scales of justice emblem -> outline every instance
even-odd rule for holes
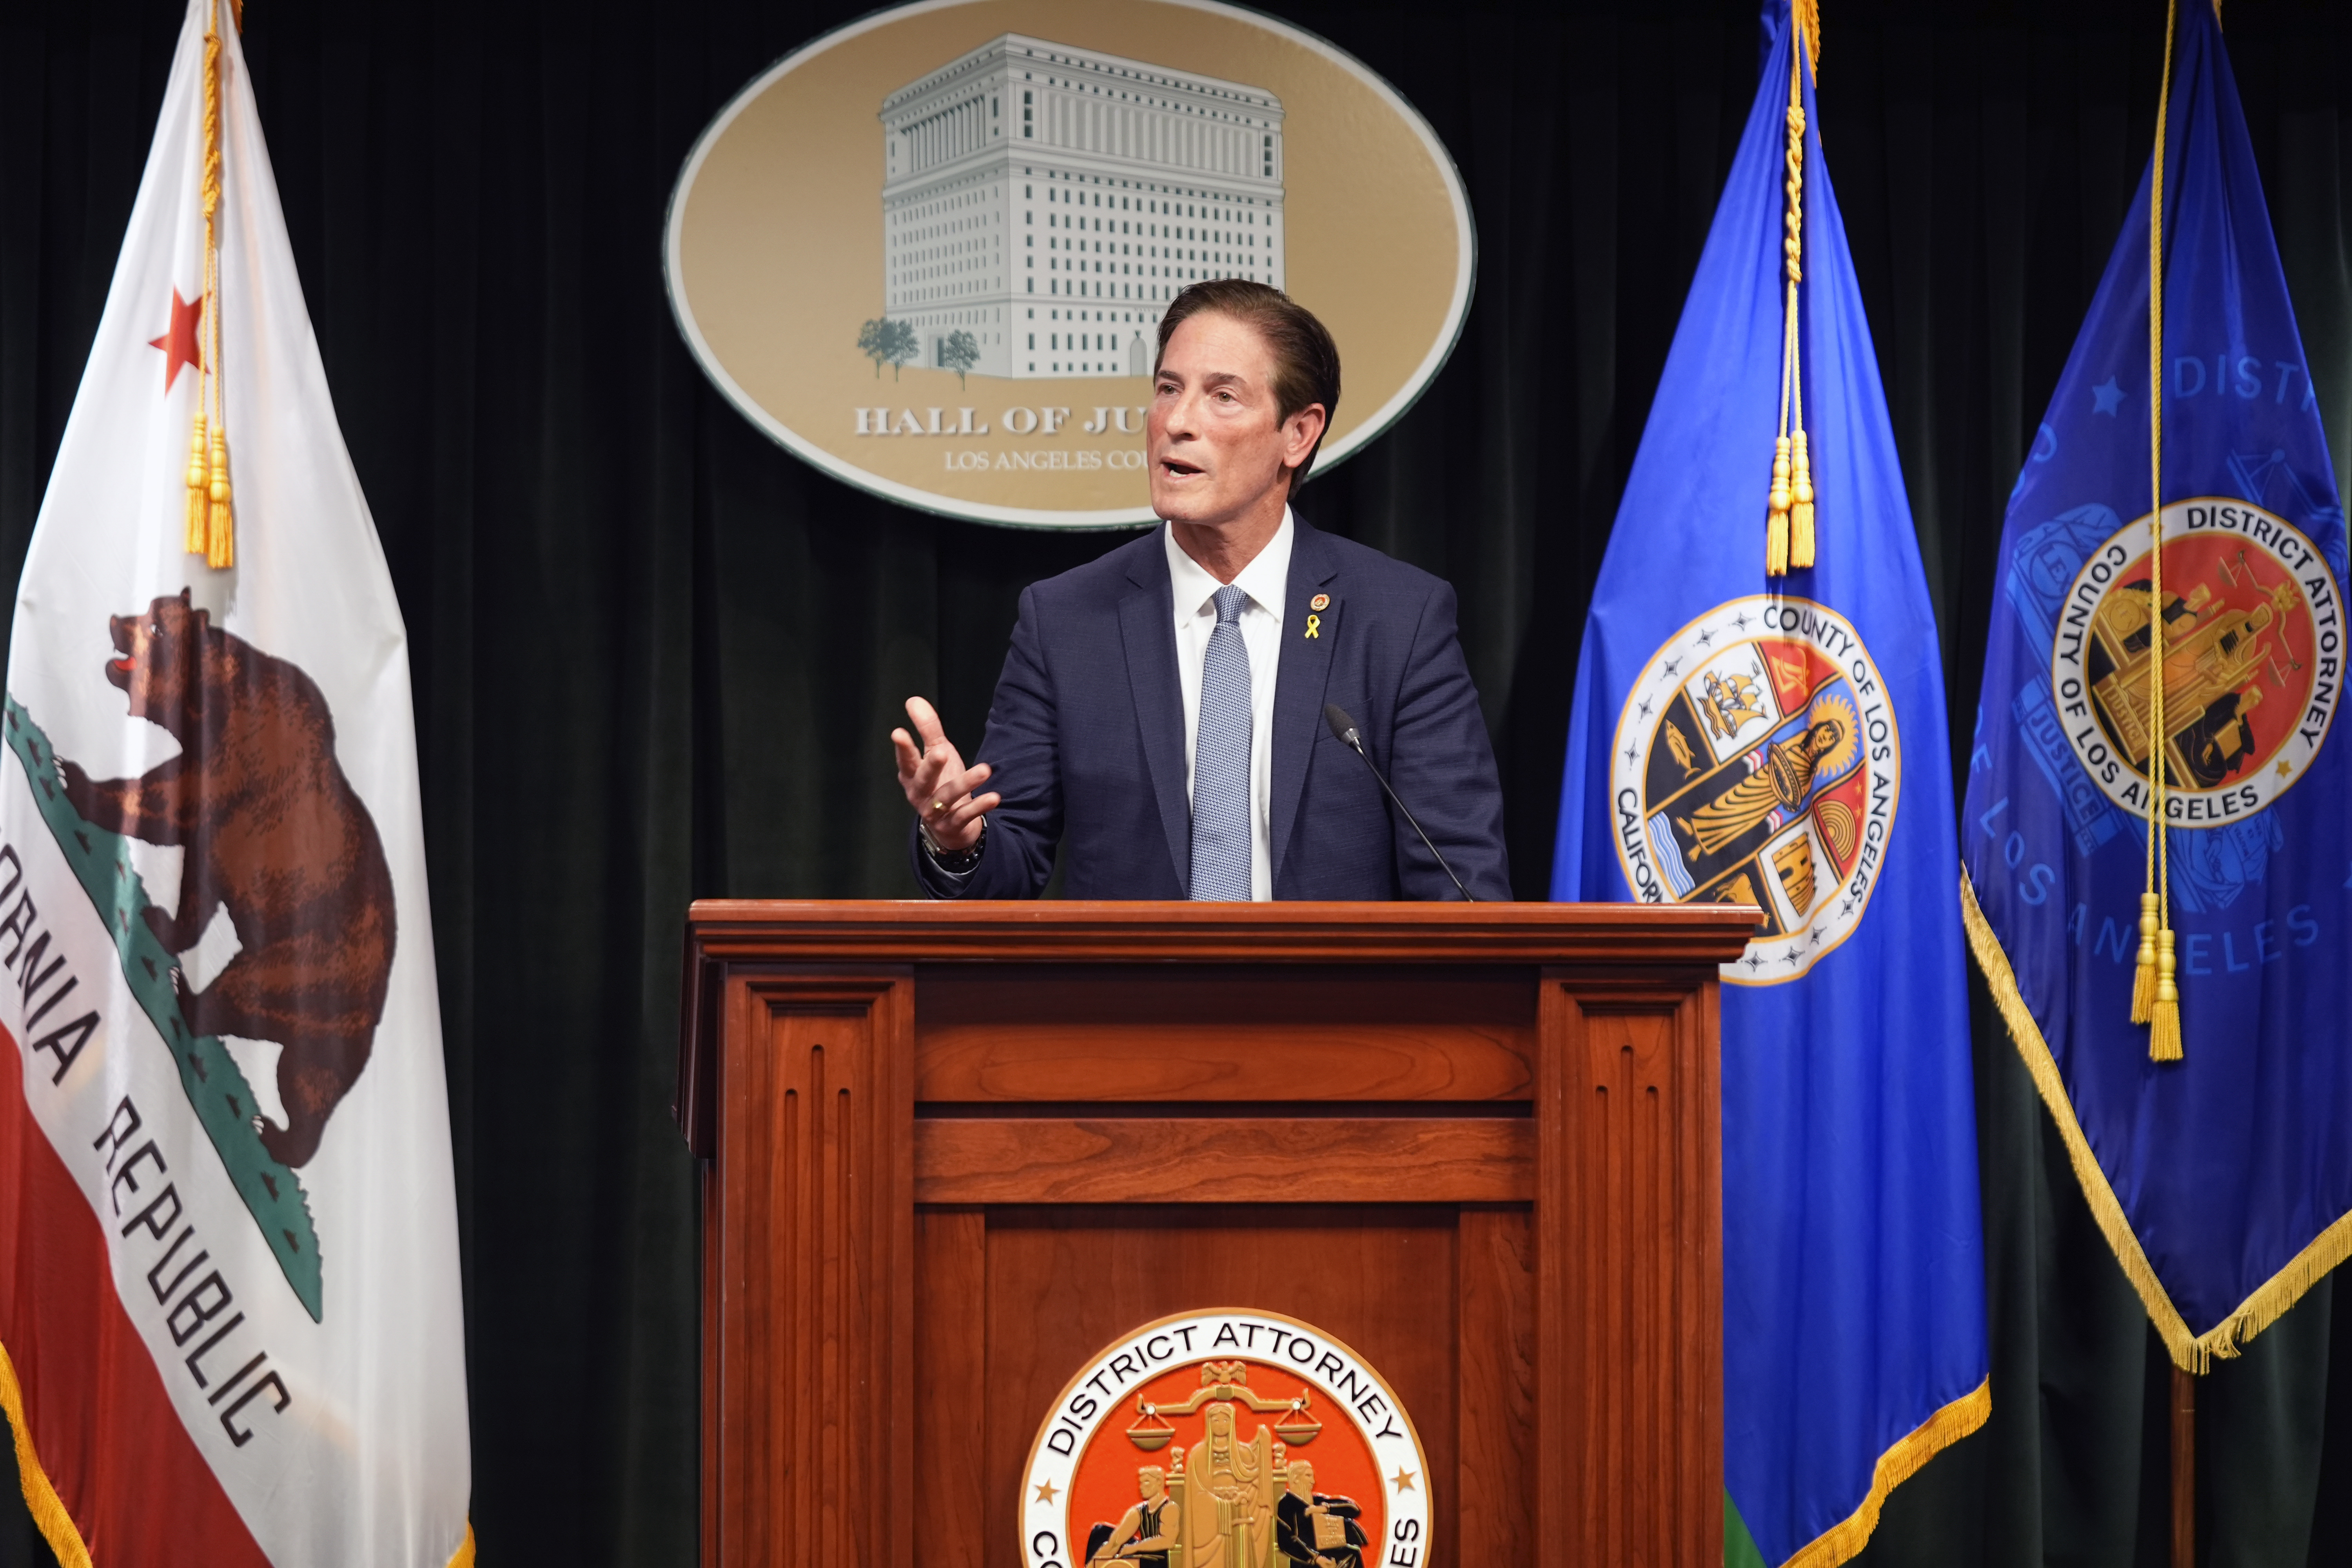
[[[1417,1436],[1392,1389],[1355,1352],[1318,1329],[1276,1313],[1235,1310],[1188,1313],[1144,1324],[1090,1359],[1052,1405],[1030,1453],[1020,1513],[1024,1563],[1034,1568],[1370,1568],[1390,1557],[1426,1568],[1431,1505],[1428,1470]]]
[[[1615,845],[1629,887],[1642,901],[1754,904],[1764,911],[1746,952],[1723,970],[1727,983],[1773,985],[1802,976],[1858,927],[1879,877],[1899,795],[1900,747],[1892,703],[1869,653],[1845,616],[1811,600],[1758,595],[1723,603],[1675,631],[1634,679],[1622,712],[1610,767]]]
[[[2136,815],[2147,811],[2150,753],[2160,751],[2168,788],[2167,816],[2172,827],[2204,828],[2231,826],[2267,807],[2303,776],[2326,738],[2342,680],[2342,612],[2333,570],[2305,535],[2279,517],[2235,499],[2210,498],[2169,503],[2163,513],[2164,734],[2152,724],[2151,553],[2147,516],[2114,533],[2082,563],[2059,607],[2052,650],[2052,689],[2071,748],[2088,774],[2113,803]]]

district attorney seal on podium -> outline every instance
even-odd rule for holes
[[[1281,1314],[1244,1309],[1182,1313],[1141,1325],[1088,1359],[1058,1396],[1040,1426],[1024,1472],[1020,1516],[1026,1568],[1084,1568],[1087,1564],[1129,1563],[1140,1568],[1365,1568],[1381,1562],[1425,1568],[1430,1535],[1431,1480],[1418,1436],[1393,1389],[1359,1353],[1324,1331]]]
[[[1344,348],[1349,396],[1319,451],[1318,471],[1344,459],[1402,416],[1448,356],[1467,312],[1475,268],[1474,231],[1465,187],[1437,134],[1396,90],[1344,51],[1289,24],[1211,0],[928,0],[876,13],[811,42],[754,79],[716,116],[684,163],[665,226],[665,272],[680,334],[721,394],[766,434],[830,475],[907,505],[983,521],[1038,526],[1125,527],[1151,522],[1142,426],[1161,311],[1187,283],[1233,276],[1283,288],[1324,320]]]

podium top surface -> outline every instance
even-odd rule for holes
[[[1717,964],[1738,957],[1759,915],[1748,906],[1529,903],[1079,901],[700,900],[691,906],[687,925],[690,974],[696,962],[1031,963],[1352,963]]]

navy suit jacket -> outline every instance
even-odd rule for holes
[[[1457,638],[1455,595],[1445,582],[1367,547],[1317,531],[1297,518],[1284,608],[1273,721],[1270,855],[1276,900],[1380,900],[1457,899],[1461,896],[1359,759],[1328,732],[1323,708],[1335,701],[1355,717],[1368,750],[1476,899],[1509,900],[1500,785],[1475,690]],[[1158,529],[1090,563],[1026,589],[977,760],[990,762],[1003,803],[990,814],[983,858],[960,889],[937,873],[910,828],[909,845],[919,881],[938,897],[1034,898],[1044,889],[1066,837],[1066,895],[1087,900],[1180,900],[1189,897],[1191,818],[1171,575]],[[1312,597],[1328,595],[1314,637],[1305,635]]]

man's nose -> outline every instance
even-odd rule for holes
[[[1164,435],[1171,439],[1193,437],[1197,434],[1194,416],[1197,411],[1197,401],[1193,393],[1181,393],[1163,405],[1162,426]]]

